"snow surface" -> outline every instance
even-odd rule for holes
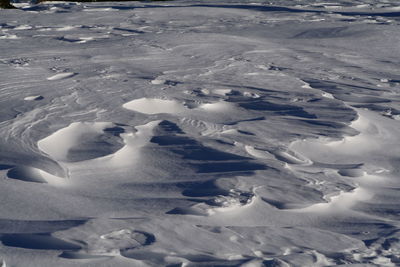
[[[0,266],[399,266],[400,262],[400,156],[400,47],[399,6],[397,1],[373,0],[351,1],[344,0],[330,1],[301,0],[295,1],[180,0],[168,2],[81,3],[51,2],[36,5],[18,3],[19,10],[0,10],[0,200]]]

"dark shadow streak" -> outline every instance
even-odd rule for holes
[[[352,12],[330,11],[307,9],[297,9],[288,7],[274,6],[245,5],[223,5],[201,4],[197,4],[195,5],[176,5],[172,6],[152,5],[147,5],[140,7],[115,6],[111,6],[112,9],[123,10],[137,9],[148,8],[172,8],[195,7],[218,8],[222,8],[243,9],[256,11],[263,12],[278,12],[301,13],[306,13],[329,14],[338,14],[346,16],[371,16],[394,17],[400,17],[400,12]]]
[[[347,12],[333,11],[318,10],[308,9],[297,9],[288,7],[276,6],[247,5],[240,4],[224,5],[200,4],[193,5],[170,5],[166,6],[162,5],[129,6],[104,5],[100,6],[89,7],[93,9],[100,8],[110,8],[116,10],[126,10],[154,8],[175,8],[194,7],[217,8],[222,8],[243,9],[256,11],[263,12],[278,12],[301,13],[306,13],[329,14],[339,14],[345,16],[370,16],[393,17],[400,17],[400,12],[357,12],[351,11]],[[23,8],[23,10],[30,11],[47,11],[51,6],[33,6],[31,7]],[[92,1],[86,1],[75,1],[78,2],[108,2],[104,0]],[[66,7],[60,4],[56,5],[60,7],[67,8]],[[130,0],[123,0],[119,2],[127,2]],[[66,12],[64,11],[57,11],[60,12]]]

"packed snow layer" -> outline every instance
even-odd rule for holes
[[[400,265],[399,170],[400,141],[399,6],[393,1],[243,0],[199,1],[179,0],[162,2],[86,3],[49,2],[37,5],[19,3],[20,10],[0,10],[0,197],[0,266],[386,266]]]

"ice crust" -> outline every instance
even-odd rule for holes
[[[400,262],[400,218],[399,171],[400,139],[399,8],[395,1],[301,1],[178,0],[158,2],[114,2],[92,3],[46,2],[41,4],[16,3],[20,10],[0,10],[0,193],[2,204],[0,210],[0,266],[398,266]]]

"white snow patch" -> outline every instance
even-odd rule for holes
[[[23,99],[26,101],[33,101],[42,100],[43,98],[43,96],[39,95],[35,95],[37,96],[28,96]]]
[[[47,80],[52,81],[53,81],[69,78],[75,75],[76,75],[76,73],[70,72],[67,72],[63,73],[58,73],[54,75],[47,78]]]
[[[142,98],[133,100],[123,105],[124,108],[142,113],[149,114],[170,113],[174,114],[175,113],[180,113],[186,111],[186,108],[182,104],[175,100],[156,99],[146,98]]]

